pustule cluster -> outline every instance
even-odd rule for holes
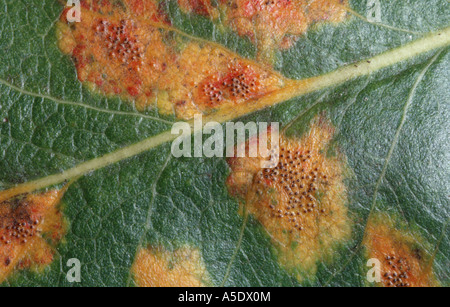
[[[379,285],[386,287],[427,287],[440,285],[434,277],[432,261],[434,256],[430,252],[431,248],[415,230],[411,230],[405,231],[406,225],[399,221],[394,217],[380,213],[372,216],[369,220],[366,229],[364,244],[365,245],[368,259],[377,259],[380,263],[380,278]]]
[[[54,257],[54,245],[60,241],[65,233],[65,226],[59,206],[59,202],[64,192],[54,190],[39,194],[28,194],[6,201],[0,203],[0,283],[10,276],[14,271],[26,268],[34,268],[39,269],[51,263]]]
[[[319,258],[323,259],[331,255],[335,246],[350,236],[351,230],[350,220],[347,215],[346,198],[346,190],[343,182],[345,169],[345,157],[336,149],[331,156],[327,154],[334,130],[325,118],[316,118],[311,124],[311,128],[301,137],[287,137],[281,132],[279,146],[279,160],[269,168],[261,168],[261,161],[267,160],[263,157],[249,158],[230,158],[228,162],[232,171],[227,181],[229,192],[241,201],[241,209],[246,210],[256,218],[268,233],[276,249],[279,262],[299,279],[316,271],[316,263]],[[246,145],[260,142],[256,137],[248,140]]]
[[[104,47],[107,48],[109,56],[112,60],[116,60],[125,63],[129,64],[130,68],[139,71],[142,64],[143,64],[142,59],[144,55],[144,49],[133,34],[132,29],[133,26],[131,21],[122,19],[119,24],[115,24],[105,19],[100,19],[95,26],[95,33],[103,39]]]
[[[262,88],[257,73],[248,65],[239,65],[239,67],[230,67],[225,74],[215,75],[208,78],[205,81],[201,86],[202,95],[199,95],[205,104],[213,107],[221,103],[225,100],[233,101],[236,102],[243,101],[258,97],[261,93]]]
[[[385,272],[383,276],[384,282],[388,287],[410,287],[409,278],[409,273],[411,272],[411,268],[406,258],[402,257],[398,257],[398,258],[394,255],[390,255],[385,257]]]
[[[300,218],[305,215],[326,214],[327,210],[318,201],[316,193],[319,188],[329,184],[327,176],[315,165],[316,161],[312,160],[311,150],[302,151],[300,150],[291,150],[281,147],[280,159],[279,163],[275,168],[269,169],[265,169],[259,172],[256,178],[257,185],[279,185],[287,196],[288,200],[284,206],[280,206],[270,203],[266,206],[272,211],[271,216],[288,221],[292,227],[290,231],[296,230],[299,231],[305,230]]]
[[[41,231],[39,228],[40,220],[36,219],[32,221],[29,216],[24,218],[19,218],[13,221],[11,225],[0,225],[0,244],[6,245],[13,244],[19,244],[23,245],[26,244],[28,239],[38,235]]]
[[[69,23],[64,11],[57,26],[58,43],[61,50],[72,57],[76,68],[79,81],[86,84],[89,88],[102,94],[118,96],[131,103],[140,111],[156,107],[160,113],[186,119],[192,119],[195,114],[208,114],[231,105],[239,104],[262,97],[283,87],[285,79],[265,66],[243,58],[232,52],[215,44],[197,40],[178,32],[171,24],[161,2],[154,0],[121,0],[121,7],[109,1],[84,0],[81,12],[82,17],[79,23]]]

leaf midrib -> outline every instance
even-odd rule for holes
[[[214,121],[221,123],[235,119],[267,107],[272,106],[296,97],[339,85],[346,82],[365,75],[369,75],[382,69],[404,61],[430,51],[450,45],[450,27],[448,27],[405,45],[353,64],[347,65],[327,74],[297,81],[291,80],[287,82],[286,87],[262,98],[241,106],[237,109],[231,106],[223,109],[212,115],[206,117],[203,123]],[[52,175],[28,182],[0,192],[0,203],[20,194],[30,192],[50,186],[56,185],[66,181],[105,167],[135,156],[176,139],[179,135],[173,134],[168,130],[157,135],[94,159],[82,163],[70,169],[58,174]],[[188,122],[191,127],[191,133],[198,132],[194,129],[193,122]],[[52,98],[46,96],[47,100]],[[21,89],[22,93],[27,92]],[[4,81],[0,83],[5,85]]]

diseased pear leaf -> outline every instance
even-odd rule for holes
[[[450,95],[449,84],[450,4],[445,0],[390,0],[380,1],[379,19],[374,20],[367,0],[235,0],[229,1],[161,0],[82,0],[82,23],[67,23],[64,0],[0,0],[0,258],[1,286],[116,286],[171,285],[242,286],[372,286],[449,285],[450,238],[448,234],[450,182]],[[280,122],[283,143],[294,155],[286,156],[276,173],[266,174],[250,160],[232,160],[224,158],[176,158],[171,154],[172,123],[187,120],[202,112],[206,120],[221,122]],[[64,194],[53,207],[57,208],[57,219],[48,221],[50,225],[64,225],[64,231],[51,230],[35,233],[30,224],[35,199],[58,190]],[[381,284],[367,281],[368,258],[381,258],[383,277]],[[77,258],[81,265],[81,283],[72,284],[67,278],[69,259]],[[24,245],[21,235],[27,230],[40,245]]]

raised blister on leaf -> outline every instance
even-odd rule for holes
[[[45,193],[24,195],[11,200],[0,203],[0,282],[2,282],[12,274],[14,270],[18,270],[30,268],[39,270],[52,262],[54,257],[54,247],[62,238],[65,233],[65,226],[59,206],[60,200],[63,192],[54,190]]]
[[[398,228],[392,218],[384,214],[380,214],[371,218],[367,226],[364,242],[366,249],[368,258],[377,259],[381,264],[381,286],[390,287],[429,287],[438,285],[434,277],[432,266],[432,257],[429,251],[423,248],[427,246],[422,237],[407,230]]]
[[[215,44],[199,41],[193,41],[172,28],[155,0],[125,1],[123,7],[112,6],[106,1],[91,7],[92,1],[85,0],[83,7],[81,23],[69,24],[63,14],[58,25],[59,46],[63,52],[71,55],[76,65],[79,80],[104,94],[118,96],[134,102],[139,111],[156,105],[162,114],[175,114],[181,118],[190,119],[196,114],[209,113],[225,105],[242,103],[261,97],[283,87],[284,81],[282,77],[253,62],[241,58],[235,54]]]
[[[334,133],[333,127],[324,119],[316,119],[312,124],[310,130],[299,139],[280,136],[280,153],[278,166],[271,169],[264,169],[260,167],[261,158],[233,158],[228,161],[232,171],[227,182],[230,193],[239,197],[245,209],[259,220],[262,225],[270,236],[277,252],[280,263],[300,279],[305,275],[316,272],[316,262],[326,260],[331,256],[334,247],[348,238],[351,231],[350,221],[347,215],[346,198],[346,190],[343,182],[345,171],[345,157],[336,151],[333,155],[328,153],[329,145]]]
[[[201,287],[209,284],[209,278],[199,250],[186,246],[172,251],[168,250],[163,247],[153,247],[143,248],[139,250],[132,268],[132,272],[137,286],[142,287]]]

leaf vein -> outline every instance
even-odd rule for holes
[[[0,84],[10,88],[24,95],[43,99],[52,101],[58,104],[66,105],[83,108],[91,110],[98,112],[111,114],[115,115],[126,116],[132,116],[139,117],[147,119],[151,119],[157,121],[168,124],[173,124],[173,121],[166,120],[156,117],[148,115],[137,113],[132,112],[118,111],[108,110],[97,107],[91,106],[87,104],[77,102],[69,101],[57,98],[44,94],[34,93],[16,86],[8,82],[3,79],[0,79]]]
[[[152,212],[157,192],[157,185],[163,173],[171,160],[172,156],[171,152],[170,151],[163,165],[157,175],[151,187],[152,193],[152,197],[150,202],[144,227],[143,233],[136,248],[136,254],[144,242],[146,236],[150,228],[151,224]],[[127,282],[127,286],[130,286],[132,278],[132,276],[131,271],[130,271]]]

